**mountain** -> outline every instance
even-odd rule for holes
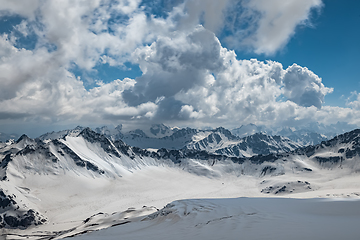
[[[265,127],[254,125],[256,124],[250,124],[246,125],[242,125],[241,127],[231,130],[232,134],[235,134],[233,135],[243,138],[241,137],[245,137],[258,133],[262,133],[260,132],[266,133],[266,131]]]
[[[100,128],[96,128],[94,131],[105,136],[113,141],[120,140],[131,146],[147,149],[155,150],[163,148],[170,149],[179,149],[202,150],[210,153],[224,155],[231,157],[241,157],[250,156],[258,154],[264,154],[290,151],[302,146],[300,143],[292,142],[287,138],[274,136],[267,136],[263,134],[257,134],[242,138],[234,135],[228,130],[222,127],[208,130],[202,130],[187,128],[180,129],[176,128],[172,129],[162,124],[152,125],[150,129],[146,130],[137,129],[123,133],[121,125],[114,128],[110,128],[106,126]],[[82,127],[78,127],[73,130],[68,130],[55,133],[51,133],[40,136],[41,140],[50,139],[56,139],[63,138],[67,135],[74,135],[78,134],[80,130],[85,129]]]
[[[244,125],[239,128],[232,129],[231,133],[239,137],[244,137],[252,135],[256,133],[262,133],[271,136],[281,136],[286,137],[295,142],[301,145],[315,145],[332,138],[337,135],[350,131],[356,128],[356,125],[354,125],[342,122],[339,122],[335,124],[326,125],[318,123],[311,123],[306,125],[294,127],[275,127],[275,128],[264,126],[259,126],[252,124]]]
[[[285,127],[287,128],[283,128],[278,132],[277,133],[278,135],[286,137],[295,142],[305,146],[308,145],[315,145],[327,140],[333,136],[332,134],[327,136],[325,135],[310,131],[310,130],[301,129],[299,130],[295,130]]]
[[[296,143],[285,137],[277,136],[270,136],[260,133],[256,133],[256,134],[245,137],[241,139],[238,143],[230,145],[226,147],[217,149],[215,152],[217,154],[229,156],[242,157],[249,157],[255,155],[260,155],[258,154],[265,155],[275,153],[288,152],[294,150],[303,146],[303,145]]]
[[[95,130],[94,131],[105,136],[113,141],[115,141],[124,138],[124,136],[122,132],[122,126],[121,124],[113,128],[109,128],[108,126],[104,126],[99,128],[95,128]]]
[[[261,197],[272,195],[290,197],[319,196],[323,197],[334,196],[343,196],[358,197],[360,186],[359,180],[360,162],[360,130],[355,130],[341,135],[317,145],[300,148],[286,153],[273,153],[266,155],[254,155],[250,157],[232,157],[194,149],[168,149],[162,148],[156,151],[151,151],[131,146],[120,140],[113,141],[106,136],[88,128],[85,128],[76,135],[72,132],[58,139],[43,141],[39,139],[32,139],[23,134],[16,142],[0,148],[1,159],[0,166],[0,184],[1,190],[0,223],[5,233],[18,238],[25,236],[43,239],[68,237],[81,233],[94,231],[107,227],[128,224],[135,218],[154,213],[162,213],[156,210],[177,199],[198,198],[226,198],[244,196]],[[182,129],[165,138],[184,139],[192,134],[205,134],[204,130]],[[230,140],[234,137],[225,129],[221,128],[207,133],[216,133]],[[270,137],[263,134],[254,134],[251,141],[265,140],[269,142]]]
[[[122,130],[122,126],[120,125],[114,128],[104,126],[100,128],[95,128],[94,131],[105,136],[113,141],[121,140],[132,146],[142,148],[161,149],[159,148],[177,149],[181,149],[187,144],[193,141],[197,141],[202,139],[210,133],[206,132],[206,131],[188,128],[178,129],[180,128],[170,128],[162,124],[153,124],[150,128],[145,130],[137,129],[126,132]],[[79,126],[74,129],[48,133],[41,135],[38,139],[45,140],[51,140],[64,138],[66,136],[75,136],[81,132],[85,128],[83,127]]]
[[[166,126],[163,124],[154,124],[150,127],[149,132],[146,133],[147,136],[152,137],[160,138],[172,135],[175,129],[171,129],[170,127]]]
[[[251,161],[270,162],[277,162],[281,161],[288,162],[298,162],[291,168],[307,172],[311,172],[316,171],[320,168],[321,169],[335,170],[334,173],[336,176],[340,172],[346,172],[351,175],[360,172],[360,163],[359,159],[360,153],[360,129],[355,130],[339,135],[332,139],[313,146],[309,146],[286,153],[273,154],[267,155],[258,155],[250,158]],[[262,192],[267,193],[273,193],[292,192],[291,188],[285,184],[272,185],[262,189]],[[301,185],[306,186],[311,189],[309,182],[297,182]],[[268,168],[265,172],[269,171],[272,172],[277,170],[274,166]]]
[[[268,136],[262,133],[258,133],[242,138],[237,137],[233,135],[230,131],[223,128],[217,128],[211,132],[208,136],[201,140],[195,142],[191,142],[184,147],[188,149],[199,150],[204,150],[213,153],[221,155],[225,155],[231,157],[249,157],[254,155],[263,154],[277,153],[284,152],[288,152],[303,146],[303,145],[293,142],[289,139],[284,137],[276,136]]]
[[[24,229],[32,225],[40,225],[47,221],[45,217],[38,212],[28,208],[29,207],[23,203],[28,201],[20,194],[15,195],[14,193],[10,195],[5,193],[3,189],[0,189],[0,207],[1,211],[0,218],[0,228],[8,227],[13,228],[17,228]]]
[[[315,123],[311,123],[304,126],[300,128],[297,128],[297,130],[306,130],[309,132],[315,132],[321,134],[325,136],[329,139],[335,137],[335,136],[352,130],[357,128],[357,126],[353,124],[351,124],[344,122],[337,122],[336,124],[324,125],[325,124]]]
[[[38,198],[33,195],[34,182],[33,181],[39,177],[40,182],[34,185],[41,185],[46,188],[49,181],[48,176],[51,178],[75,178],[79,181],[78,177],[93,178],[103,176],[107,178],[111,178],[118,177],[133,167],[138,167],[143,164],[152,164],[155,160],[152,159],[144,163],[141,156],[141,150],[137,150],[139,156],[135,158],[131,148],[120,141],[113,142],[104,136],[93,131],[88,128],[84,128],[78,135],[74,137],[74,131],[68,131],[69,134],[62,139],[49,140],[44,142],[39,139],[31,139],[24,134],[15,142],[0,149],[0,156],[3,156],[0,166],[1,191],[0,194],[0,226],[8,228],[18,228],[22,229],[31,226],[35,226],[45,223],[47,219],[41,211],[42,207],[38,207]],[[55,193],[54,198],[58,197]]]
[[[75,127],[77,128],[66,130],[64,130],[56,132],[55,131],[48,133],[46,133],[38,137],[39,139],[44,141],[47,140],[51,140],[64,138],[66,136],[75,136],[79,134],[85,127],[79,126]]]
[[[220,127],[213,130],[211,130],[203,131],[204,135],[198,135],[197,138],[191,138],[193,139],[182,148],[197,150],[204,150],[209,152],[213,152],[220,148],[226,147],[229,145],[239,142],[240,139],[232,134],[229,130],[228,130],[224,128]]]

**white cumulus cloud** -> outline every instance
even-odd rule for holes
[[[288,0],[284,1],[280,0],[253,0],[237,1],[233,1],[235,10],[229,15],[228,28],[234,32],[234,36],[229,36],[228,40],[232,46],[240,45],[246,47],[251,47],[256,53],[270,55],[275,53],[279,50],[283,48],[295,33],[297,26],[302,25],[311,25],[311,11],[315,9],[320,9],[323,5],[321,0]]]
[[[328,88],[324,86],[320,78],[315,74],[311,71],[306,68],[307,67],[302,67],[296,64],[294,64],[287,68],[284,75],[283,79],[284,83],[284,95],[290,100],[296,103],[301,106],[307,107],[314,106],[320,109],[324,99],[325,95],[332,92],[333,90],[332,88]]]
[[[249,46],[258,53],[272,54],[282,48],[294,33],[296,27],[309,19],[311,9],[321,7],[321,1],[315,0],[263,1],[259,0],[235,1],[212,1],[198,0],[172,1],[164,17],[149,13],[142,1],[116,1],[104,0],[72,1],[19,1],[2,1],[0,8],[0,17],[21,16],[21,21],[12,32],[0,35],[0,104],[0,122],[2,126],[21,123],[42,124],[78,125],[131,123],[135,124],[157,122],[195,126],[215,126],[236,127],[242,124],[292,125],[316,121],[331,123],[338,121],[357,122],[359,118],[359,98],[348,103],[349,108],[344,108],[324,106],[324,98],[333,90],[323,85],[321,78],[305,67],[295,64],[285,69],[282,64],[274,61],[242,60],[222,43],[221,31],[230,29],[233,37],[238,37],[241,46]],[[122,67],[127,61],[139,66],[143,74],[133,79],[94,79],[97,85],[87,88],[84,78],[75,76],[74,65],[83,73],[93,73],[103,64]],[[19,32],[24,37],[34,38],[36,43],[32,49],[19,47]],[[238,19],[245,19],[254,25],[236,28]],[[234,12],[239,6],[244,7],[237,16]]]

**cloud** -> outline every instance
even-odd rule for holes
[[[38,8],[40,5],[41,1],[39,0],[15,0],[17,1],[9,0],[2,0],[1,2],[0,13],[0,17],[5,15],[13,15],[14,13],[23,17],[30,18],[28,19],[34,20],[35,18],[35,12]]]
[[[271,61],[263,62],[254,59],[250,60],[238,60],[234,52],[222,47],[220,42],[215,35],[202,27],[198,27],[194,30],[186,34],[182,32],[167,38],[161,37],[150,46],[137,49],[133,55],[145,74],[135,80],[134,87],[123,92],[123,97],[126,103],[133,106],[149,102],[157,104],[158,108],[152,119],[157,121],[172,120],[184,121],[197,120],[210,125],[226,122],[254,123],[281,124],[285,121],[297,122],[305,118],[314,120],[313,113],[321,109],[325,95],[331,93],[332,89],[325,87],[318,76],[306,68],[295,64],[285,69],[280,63]],[[304,114],[311,111],[310,115]]]
[[[41,48],[46,48],[53,56],[60,63],[64,66],[74,63],[82,70],[86,71],[90,71],[98,65],[105,63],[103,59],[121,66],[125,62],[129,61],[129,57],[134,50],[145,43],[151,43],[157,34],[172,24],[160,19],[152,20],[139,6],[141,1],[137,0],[132,1],[122,0],[118,1],[106,0],[70,1],[71,0],[57,1],[23,1],[19,0],[16,4],[11,1],[6,1],[0,7],[0,12],[9,15],[18,15],[25,18],[20,24],[13,27],[25,37],[29,34],[29,30],[35,33],[36,49],[27,49],[36,51]],[[28,3],[33,4],[30,8]]]
[[[320,9],[323,5],[322,0],[290,0],[286,1],[276,0],[226,0],[222,1],[214,0],[186,0],[181,3],[178,1],[170,1],[173,7],[172,12],[176,17],[178,22],[177,29],[182,30],[188,30],[200,24],[206,29],[217,34],[227,42],[231,47],[245,51],[250,48],[258,54],[272,55],[283,48],[295,33],[296,28],[301,25],[304,26],[312,26],[311,21],[311,15],[312,11]]]
[[[355,91],[350,93],[352,94],[347,98],[346,105],[358,110],[360,110],[360,94]],[[356,98],[355,100],[353,99]]]
[[[225,19],[225,13],[231,2],[230,0],[225,0],[221,1],[215,0],[186,0],[183,6],[183,10],[185,13],[182,18],[180,22],[180,27],[192,28],[195,24],[195,26],[201,23],[208,30],[217,33],[222,27],[223,23]]]
[[[334,89],[325,87],[318,76],[309,70],[305,67],[301,67],[296,64],[294,64],[286,69],[285,74],[283,78],[284,84],[284,95],[290,100],[296,103],[301,106],[307,107],[314,106],[320,109],[323,102],[326,94],[331,93]]]
[[[126,91],[123,95],[126,102],[130,105],[134,105],[150,101],[155,102],[156,98],[163,97],[167,98],[173,97],[176,93],[190,89],[196,85],[201,85],[204,80],[205,75],[209,72],[218,72],[223,66],[223,60],[220,56],[221,52],[221,47],[219,42],[215,35],[202,27],[198,27],[188,34],[181,33],[173,33],[171,37],[160,37],[152,45],[139,48],[133,54],[134,61],[138,63],[144,75],[136,79],[136,83],[133,89]]]
[[[24,119],[22,118],[26,117],[30,115],[26,113],[21,113],[5,112],[1,111],[0,114],[0,120],[4,120],[3,119],[7,120],[12,119],[10,120],[19,119]]]
[[[57,66],[56,61],[52,61],[51,57],[45,49],[40,49],[35,52],[24,49],[19,49],[13,46],[12,40],[5,35],[0,36],[0,55],[1,53],[0,63],[1,79],[0,100],[5,100],[13,98],[17,96],[17,93],[29,83],[33,81],[39,81],[51,69],[57,69],[58,65]]]
[[[65,63],[72,62],[76,63],[80,68],[88,71],[94,68],[100,61],[101,57],[105,54],[112,58],[117,60],[119,65],[126,61],[126,55],[130,54],[138,45],[143,44],[144,40],[150,33],[151,28],[147,29],[147,20],[145,14],[137,9],[138,1],[125,4],[126,1],[120,1],[116,2],[110,1],[62,1],[61,2],[47,1],[41,7],[41,15],[42,23],[44,27],[40,30],[44,37],[41,41],[56,46],[56,57]],[[127,13],[125,24],[117,24],[110,21],[112,15],[121,15]]]
[[[243,1],[234,1],[234,8],[228,12],[227,30],[234,33],[227,38],[227,42],[234,47],[238,46],[251,47],[256,53],[270,55],[275,53],[284,47],[290,39],[295,33],[297,26],[302,25],[310,25],[311,10],[322,8],[323,5],[321,0],[302,0],[304,1],[292,0],[285,1],[277,0],[247,0]]]
[[[234,15],[233,1],[208,1],[202,0],[172,1],[165,16],[150,14],[142,1],[124,1],[93,0],[89,1],[34,1],[34,6],[26,8],[27,4],[17,6],[6,0],[0,7],[0,13],[10,15],[21,15],[24,19],[13,29],[22,33],[23,37],[33,34],[36,42],[34,48],[22,48],[17,45],[20,37],[11,33],[0,36],[0,102],[2,107],[0,119],[2,125],[10,124],[10,119],[25,123],[72,124],[77,125],[131,123],[135,124],[157,122],[195,126],[221,126],[233,127],[249,123],[272,125],[293,125],[316,121],[331,123],[335,121],[356,121],[359,117],[357,100],[348,103],[351,108],[335,108],[324,106],[324,97],[333,90],[324,86],[320,77],[305,67],[296,64],[284,69],[281,63],[272,61],[240,60],[233,50],[226,49],[222,42],[221,31],[229,27],[229,22]],[[239,34],[242,46],[250,46],[257,52],[270,54],[281,48],[291,37],[297,25],[309,18],[309,10],[320,5],[320,1],[272,1],[275,6],[259,0],[236,2],[243,7],[238,18],[255,22],[254,27],[233,29],[234,37]],[[106,63],[112,66],[122,66],[126,61],[139,66],[143,75],[134,79],[95,79],[96,85],[85,89],[83,78],[74,73],[73,66],[86,73],[96,72],[98,67]],[[279,34],[278,38],[272,34],[265,29],[271,29]],[[267,21],[273,22],[271,26],[265,25]],[[244,30],[246,34],[241,35],[240,31]],[[288,21],[289,27],[284,25]]]

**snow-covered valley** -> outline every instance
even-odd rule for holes
[[[0,210],[1,234],[8,239],[55,239],[78,235],[80,239],[127,239],[170,239],[192,239],[238,239],[239,235],[246,239],[339,239],[356,239],[360,217],[360,173],[360,130],[355,130],[318,145],[301,148],[290,151],[245,157],[232,157],[192,149],[149,151],[127,145],[120,140],[112,141],[103,135],[86,128],[76,134],[69,134],[57,139],[43,142],[23,136],[16,142],[4,145],[0,150],[1,205]],[[326,225],[330,230],[325,233]]]

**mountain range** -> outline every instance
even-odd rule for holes
[[[145,130],[137,129],[127,132],[122,131],[122,126],[120,125],[114,128],[110,128],[106,126],[94,129],[95,132],[102,134],[114,141],[121,140],[130,145],[145,149],[158,149],[162,148],[171,149],[183,149],[204,150],[212,153],[216,153],[231,156],[242,157],[260,154],[267,154],[273,152],[289,151],[299,147],[318,143],[328,139],[323,135],[303,130],[293,132],[284,130],[278,135],[269,135],[261,131],[252,131],[248,132],[250,135],[243,134],[237,135],[233,133],[239,134],[239,129],[230,131],[221,127],[209,130],[204,130],[188,128],[171,128],[161,124],[156,124]],[[79,126],[74,129],[48,133],[41,135],[38,139],[45,140],[58,139],[70,134],[77,135],[84,127]],[[251,148],[248,147],[248,142],[250,142]]]
[[[0,226],[5,235],[19,238],[23,236],[30,237],[34,239],[61,238],[123,224],[133,218],[145,217],[151,214],[160,214],[159,209],[168,203],[181,198],[228,197],[249,196],[253,197],[276,196],[313,196],[328,197],[340,196],[359,197],[360,145],[360,130],[354,130],[315,145],[302,146],[284,137],[270,136],[260,133],[241,138],[222,128],[211,130],[153,128],[152,137],[137,131],[122,135],[120,126],[111,131],[104,128],[94,129],[78,127],[72,130],[48,134],[36,139],[32,139],[23,134],[17,141],[4,143],[0,148]],[[157,138],[159,142],[145,148],[129,145],[126,141],[132,142],[149,143]],[[167,141],[172,148],[159,148],[160,144]]]
[[[330,139],[338,135],[352,130],[358,127],[355,125],[342,122],[338,122],[335,124],[326,125],[318,123],[313,123],[309,124],[299,127],[286,127],[270,128],[266,126],[258,126],[254,124],[243,125],[230,131],[235,135],[241,137],[252,135],[256,133],[261,133],[266,134],[271,136],[276,135],[286,137],[293,141],[298,143],[302,145],[314,145],[326,140]]]

